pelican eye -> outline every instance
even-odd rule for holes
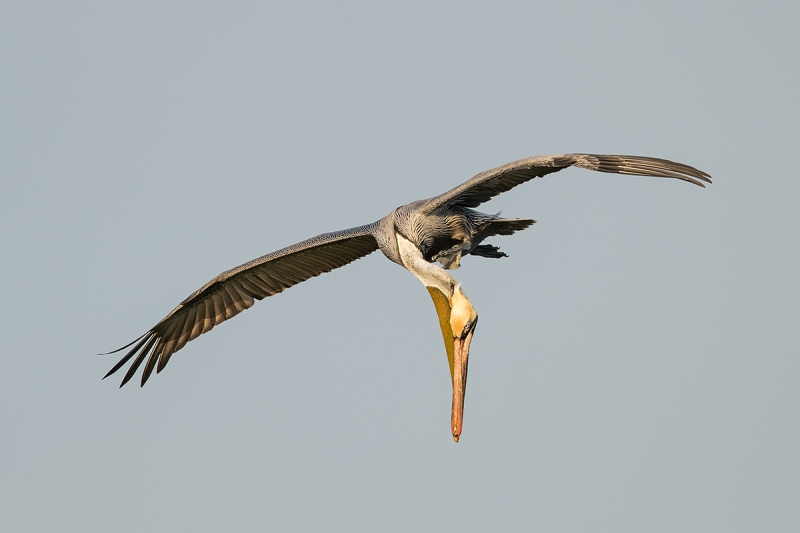
[[[463,341],[467,336],[475,327],[477,323],[477,316],[475,319],[470,321],[466,323],[462,331],[463,332],[460,337]]]

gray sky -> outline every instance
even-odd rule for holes
[[[539,531],[794,531],[800,520],[800,317],[797,150],[800,145],[799,4],[792,2],[449,3],[27,2],[5,1],[0,8],[0,270],[5,304],[0,309],[0,519],[3,531],[442,531],[532,530]],[[674,180],[613,176],[572,169],[518,187],[482,209],[540,221],[515,237],[494,239],[511,257],[499,261],[468,257],[456,274],[481,315],[472,347],[463,437],[456,445],[449,436],[451,382],[434,309],[420,282],[378,253],[271,298],[185,347],[144,389],[101,378],[118,359],[93,355],[121,346],[143,333],[190,293],[221,271],[319,233],[372,222],[399,205],[443,192],[481,171],[526,156],[576,151],[647,155],[677,160],[708,171],[716,183],[705,190]]]

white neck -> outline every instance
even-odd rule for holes
[[[422,282],[427,287],[433,287],[438,289],[449,298],[453,296],[457,282],[442,268],[425,260],[418,248],[400,234],[396,232],[396,237],[403,266]]]

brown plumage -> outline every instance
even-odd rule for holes
[[[681,179],[704,188],[704,183],[711,183],[709,175],[690,166],[662,159],[632,156],[565,154],[523,159],[483,172],[444,194],[397,208],[384,218],[374,223],[338,232],[323,234],[256,259],[219,275],[188,297],[145,334],[112,354],[130,348],[105,377],[115,373],[133,358],[120,386],[126,384],[144,362],[141,383],[143,387],[155,368],[157,373],[164,369],[173,354],[197,337],[252,306],[254,302],[273,295],[310,278],[342,266],[379,249],[391,260],[408,269],[428,287],[436,288],[449,299],[453,297],[456,283],[444,269],[431,263],[438,260],[447,269],[458,268],[463,254],[497,258],[506,256],[495,246],[480,243],[485,239],[497,235],[510,235],[533,224],[532,219],[506,219],[472,210],[495,196],[531,179],[549,174],[571,166],[602,172]],[[401,254],[398,244],[399,236],[412,247]]]

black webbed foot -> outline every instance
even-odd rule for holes
[[[509,257],[506,253],[499,251],[499,247],[487,244],[483,244],[475,247],[469,254],[488,258],[496,258]]]

